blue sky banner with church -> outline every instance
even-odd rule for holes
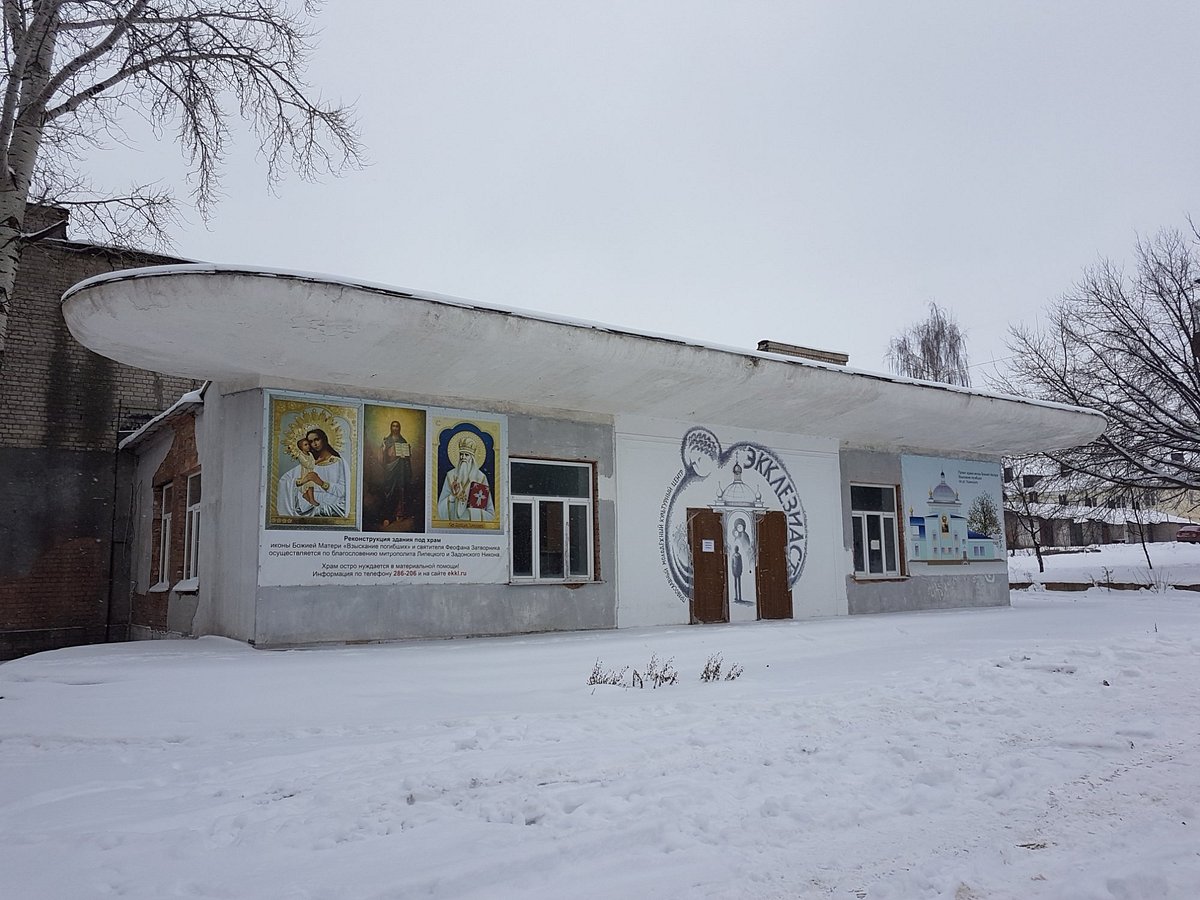
[[[1001,488],[1001,468],[998,463],[948,458],[906,455],[902,457],[902,492],[905,544],[910,574],[997,574],[1006,571]]]

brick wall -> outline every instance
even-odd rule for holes
[[[108,617],[110,542],[113,520],[114,453],[98,451],[79,451],[45,448],[0,448],[0,488],[6,499],[6,514],[0,518],[0,543],[6,550],[0,554],[0,659],[48,648],[104,640]]]
[[[120,430],[130,430],[199,385],[195,380],[163,375],[119,364],[86,350],[70,336],[61,313],[61,296],[71,285],[94,275],[127,268],[176,263],[180,260],[136,251],[116,250],[57,238],[28,245],[23,252],[10,315],[6,349],[0,362],[0,490],[9,501],[0,527],[0,651],[0,660],[42,649],[105,640],[110,628],[109,585],[116,447]],[[61,219],[61,211],[31,208],[26,217],[27,232]]]
[[[70,336],[61,313],[61,296],[71,285],[97,274],[126,268],[173,263],[177,260],[141,253],[116,251],[53,240],[30,245],[22,254],[0,379],[0,447],[49,447],[88,450],[114,450],[119,428],[131,430],[151,415],[167,407],[182,394],[198,385],[194,380],[163,375],[119,364],[89,351]]]
[[[195,417],[190,413],[185,413],[168,420],[163,426],[172,430],[173,438],[171,448],[153,476],[153,508],[150,570],[152,583],[165,582],[173,586],[183,579],[184,551],[188,477],[200,471],[195,434]],[[168,607],[170,594],[167,590],[139,592],[135,590],[132,595],[131,625],[155,633],[168,632]],[[171,521],[169,569],[165,574],[159,568],[161,542],[163,487],[171,485]]]

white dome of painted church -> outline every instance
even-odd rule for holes
[[[729,486],[721,491],[718,496],[718,505],[727,507],[731,506],[754,507],[759,507],[763,506],[761,495],[755,492],[743,482],[742,477],[743,467],[735,463],[733,468],[734,480]]]
[[[941,481],[930,493],[930,501],[934,503],[955,503],[959,502],[958,494],[946,483],[944,471],[941,474]]]

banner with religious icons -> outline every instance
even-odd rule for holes
[[[507,475],[507,418],[471,412],[268,390],[265,407],[265,447],[264,527],[260,543],[260,584],[267,586],[314,585],[503,583],[509,579],[508,543],[505,536]]]

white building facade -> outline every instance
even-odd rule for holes
[[[159,494],[178,479],[168,468],[179,410],[125,442],[135,461],[132,489],[136,511],[128,593],[153,614],[134,624],[137,634],[219,634],[265,646],[779,619],[1008,603],[999,456],[1082,443],[1098,435],[1105,421],[1091,412],[849,370],[836,365],[706,345],[308,275],[205,266],[137,270],[81,283],[63,298],[67,324],[83,345],[121,362],[211,381],[200,402],[187,405],[204,487],[188,510],[191,580],[164,584],[172,520],[162,515]]]

